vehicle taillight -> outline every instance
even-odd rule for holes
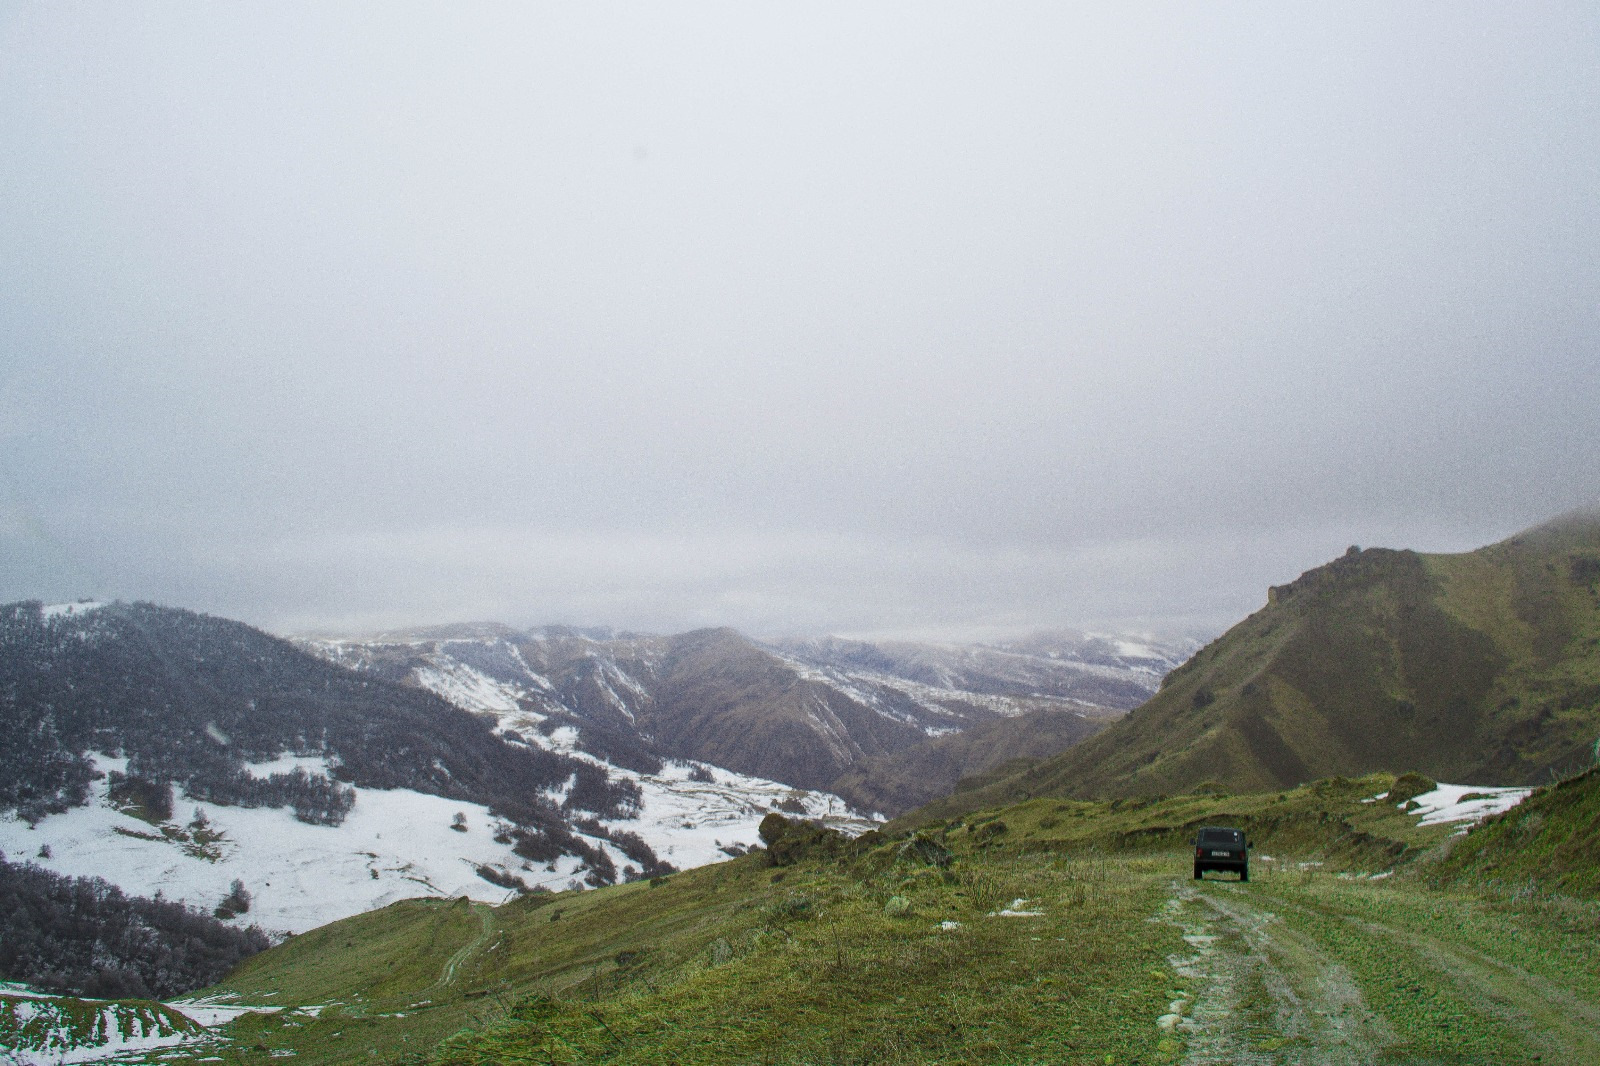
[[[1195,850],[1196,854],[1196,857],[1203,857],[1204,853],[1204,849],[1197,846]]]

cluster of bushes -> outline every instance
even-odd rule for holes
[[[534,891],[524,880],[508,872],[486,864],[480,864],[475,868],[478,876],[488,882],[502,888],[524,894]]]
[[[638,866],[634,877],[654,878],[676,872],[676,867],[660,859],[647,842],[637,834],[629,831],[608,828],[592,817],[576,820],[575,826],[586,834],[610,841]]]
[[[190,798],[239,807],[291,807],[297,820],[316,825],[340,825],[355,803],[356,794],[353,788],[339,784],[320,774],[313,775],[298,767],[290,772],[273,774],[265,778],[258,778],[242,771],[227,776],[213,777],[190,782],[185,792]]]
[[[174,817],[173,791],[170,782],[153,780],[136,774],[131,775],[112,770],[109,775],[108,793],[112,803],[137,808],[140,816],[153,823],[169,821]]]
[[[573,833],[564,824],[556,823],[532,828],[522,824],[512,827],[506,834],[513,843],[513,853],[528,860],[538,862],[552,862],[564,855],[577,856],[589,870],[584,880],[593,888],[617,883],[618,873],[615,864],[608,853]]]
[[[252,902],[252,897],[241,880],[235,879],[231,884],[229,892],[213,912],[214,917],[221,920],[228,920],[248,912]]]
[[[32,865],[9,863],[0,853],[0,976],[53,992],[101,998],[165,998],[215,983],[242,960],[271,945],[259,928],[236,928],[175,902],[127,896],[101,879],[67,878]]]

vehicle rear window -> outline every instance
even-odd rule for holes
[[[1238,844],[1242,838],[1242,834],[1239,830],[1219,829],[1206,829],[1201,832],[1200,838],[1203,843],[1214,844]]]

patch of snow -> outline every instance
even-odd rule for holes
[[[1042,917],[1046,912],[1039,910],[1027,909],[1028,899],[1019,898],[1014,900],[1010,906],[1005,909],[990,913],[989,917],[1004,917],[1008,918],[1021,917]]]
[[[255,763],[246,763],[242,766],[246,774],[256,779],[265,779],[276,774],[289,774],[298,769],[311,776],[330,776],[330,769],[325,756],[301,756],[285,753],[271,760]]]
[[[106,604],[99,602],[86,600],[77,602],[47,605],[42,608],[42,615],[47,621],[59,618],[79,616],[101,609]]]
[[[1411,812],[1420,816],[1419,826],[1427,826],[1463,822],[1476,822],[1511,809],[1532,794],[1531,788],[1454,785],[1440,783],[1434,790],[1415,797],[1416,807]],[[1476,794],[1479,798],[1468,800],[1463,797]]]
[[[524,694],[520,688],[492,678],[478,669],[441,655],[431,665],[414,669],[413,676],[418,685],[440,696],[458,707],[477,712],[517,712],[520,708],[519,698]]]
[[[605,821],[607,828],[638,833],[663,860],[684,869],[728,859],[731,846],[745,849],[760,845],[758,829],[761,818],[784,802],[801,804],[805,813],[789,815],[815,820],[853,836],[874,826],[876,822],[851,808],[844,800],[830,793],[802,790],[784,784],[717,768],[712,784],[688,779],[698,764],[668,762],[660,774],[639,774],[615,769],[614,775],[634,780],[640,786],[642,801],[638,818]]]
[[[578,749],[579,730],[571,726],[560,726],[547,735],[549,750],[570,754],[576,754]]]
[[[201,1025],[212,1028],[228,1023],[245,1014],[254,1013],[273,1013],[281,1008],[276,1007],[225,1003],[224,999],[236,998],[234,993],[223,996],[166,1001],[166,1005]]]
[[[97,752],[89,752],[88,757],[93,764],[96,771],[101,774],[108,774],[112,772],[126,773],[130,759],[125,756],[113,756]]]

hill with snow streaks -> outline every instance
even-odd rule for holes
[[[0,852],[63,875],[100,877],[133,896],[161,895],[211,911],[242,885],[252,904],[229,918],[281,932],[296,932],[413,895],[445,895],[499,902],[510,893],[600,885],[714,861],[754,845],[761,817],[778,808],[860,832],[870,823],[835,797],[694,762],[661,758],[619,733],[606,756],[593,750],[607,728],[590,722],[587,745],[563,718],[521,709],[556,689],[515,653],[491,642],[464,643],[457,656],[417,662],[425,683],[398,684],[378,668],[355,672],[236,622],[144,604],[76,605],[69,610],[22,602],[0,611]],[[630,691],[613,663],[593,663],[562,678],[572,693]]]
[[[147,1000],[101,1000],[43,994],[25,985],[0,982],[0,1064],[10,1066],[63,1066],[70,1063],[130,1061],[189,1044],[212,1045],[214,1037],[200,1024],[164,1004]]]
[[[497,623],[404,631],[366,639],[309,638],[300,645],[332,661],[430,690],[457,705],[495,719],[501,732],[535,743],[558,728],[574,730],[573,748],[616,766],[650,773],[665,758],[700,761],[801,788],[836,791],[848,782],[858,803],[871,796],[876,809],[891,810],[928,798],[926,781],[901,796],[899,782],[910,782],[909,767],[939,764],[939,788],[1012,754],[1040,757],[1053,754],[1153,695],[1165,673],[1183,660],[1199,642],[1053,633],[998,645],[872,643],[834,638],[765,644],[724,628],[661,637],[553,627],[520,631]],[[1026,719],[1050,724],[1050,729],[992,728],[984,745],[924,747],[928,742],[992,723]],[[867,766],[889,768],[884,787],[860,789],[860,773]],[[1056,725],[1062,719],[1033,717],[1043,711],[1069,715],[1082,726]],[[1013,735],[1019,750],[1006,750]]]

